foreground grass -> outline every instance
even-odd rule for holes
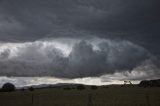
[[[65,90],[61,88],[59,88],[39,89],[31,92],[32,91],[18,91],[10,93],[5,93],[1,92],[0,95],[0,106],[160,106],[160,88],[150,88],[130,87],[110,86],[108,88],[100,87],[98,89],[94,90],[87,88],[83,90],[72,89],[70,90]]]

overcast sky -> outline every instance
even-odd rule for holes
[[[111,80],[121,80],[125,79],[133,80],[152,79],[160,77],[160,72],[159,68],[160,64],[159,60],[160,56],[160,14],[160,0],[84,0],[19,0],[0,0],[0,76],[3,76],[11,77],[46,77],[65,78],[69,79],[98,77],[103,82]]]

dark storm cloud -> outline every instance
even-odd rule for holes
[[[36,40],[41,38],[50,37],[74,37],[86,36],[88,35],[73,34],[72,31],[86,31],[100,37],[117,39],[124,39],[129,40],[140,45],[144,47],[156,55],[160,53],[158,45],[160,41],[159,32],[160,20],[159,22],[160,17],[159,10],[160,1],[156,0],[131,0],[133,1],[122,0],[116,1],[118,0],[68,0],[70,1],[62,0],[28,0],[24,1],[20,0],[1,0],[0,5],[0,39],[3,41],[21,41]],[[71,32],[71,34],[67,34],[64,32]]]
[[[114,2],[114,0],[109,2],[105,3],[109,5],[110,6],[104,6],[100,4],[100,2],[96,2],[98,3],[96,4],[100,6],[93,6],[92,8],[96,8],[92,13],[95,14],[94,12],[96,12],[95,10],[97,10],[101,11],[101,15],[92,16],[86,19],[85,20],[86,17],[80,21],[77,21],[76,26],[77,28],[87,30],[91,32],[94,32],[98,34],[100,33],[103,34],[98,36],[105,37],[125,39],[126,39],[136,43],[148,49],[153,53],[159,54],[160,53],[159,48],[157,45],[159,45],[160,39],[159,33],[160,21],[160,13],[159,15],[160,6],[159,8],[160,2],[156,0],[136,0],[132,1],[122,0]],[[101,2],[102,3],[106,4],[104,3],[106,2]]]
[[[26,1],[18,0],[0,0],[0,41],[3,42],[22,42],[14,48],[14,44],[11,46],[6,46],[9,44],[4,43],[5,47],[0,49],[0,75],[17,76],[52,76],[70,78],[80,77],[97,76],[108,73],[113,73],[117,71],[123,72],[123,71],[127,70],[131,71],[145,60],[151,57],[159,58],[160,50],[159,46],[160,38],[159,34],[160,18],[159,9],[160,1],[156,0],[134,0],[130,1],[124,0],[57,0],[24,0]],[[64,42],[56,42],[62,43],[67,42],[66,46],[68,43],[65,38],[71,39],[76,37],[77,41],[83,39],[88,40],[95,37],[107,40],[107,42],[100,43],[98,46],[99,50],[95,50],[91,42],[82,42],[75,44],[73,44],[70,50],[65,48],[66,52],[70,52],[66,58],[63,53],[55,44],[50,46],[48,39],[53,38],[64,38]],[[158,66],[160,62],[156,61],[154,64]],[[40,39],[43,39],[45,43],[40,42]],[[36,40],[41,43],[33,42]],[[30,41],[30,43],[22,43]]]

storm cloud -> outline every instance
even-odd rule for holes
[[[160,7],[160,1],[156,0],[134,0],[130,1],[124,0],[67,0],[24,0],[26,1],[18,0],[0,0],[0,76],[14,76],[35,77],[52,76],[62,78],[69,78],[92,77],[102,76],[108,74],[122,73],[126,72],[133,73],[138,67],[149,75],[145,78],[159,76],[159,67],[160,47],[159,49],[160,41],[159,31],[160,23],[160,13],[159,15]],[[142,65],[147,60],[151,61],[153,68],[150,64]],[[146,71],[143,67],[150,67],[146,69],[155,73],[150,75],[150,71]]]
[[[94,34],[99,37],[117,39],[117,38],[122,39],[128,40],[142,46],[147,49],[151,52],[157,55],[160,53],[158,45],[159,45],[159,32],[160,20],[159,22],[160,14],[159,15],[160,6],[159,8],[160,2],[157,0],[140,0],[142,1],[136,0],[132,1],[120,0],[119,1],[113,0],[71,0],[67,1],[63,0],[57,1],[59,0],[29,0],[25,1],[17,0],[11,1],[13,0],[1,0],[0,5],[0,40],[5,41],[20,41],[18,42],[25,41],[30,41],[36,40],[47,37],[82,37],[88,36],[82,33],[86,31],[86,32]],[[72,34],[77,32],[82,32],[79,34]]]
[[[0,67],[0,75],[3,76],[7,75],[8,76],[39,76],[52,76],[62,78],[72,78],[91,77],[95,77],[100,76],[106,74],[111,74],[117,72],[129,71],[131,72],[134,68],[139,66],[144,61],[151,58],[152,56],[147,50],[139,46],[127,41],[117,41],[108,39],[104,39],[94,38],[96,39],[81,40],[72,39],[72,46],[67,47],[68,43],[57,43],[53,40],[45,41],[40,41],[21,43],[10,43],[6,44],[2,43],[1,46],[1,51],[0,58],[1,56]],[[67,49],[63,48],[62,50],[63,45],[65,45]],[[59,45],[60,48],[56,47],[55,45]],[[71,51],[67,51],[69,47]],[[73,41],[75,40],[78,42]]]

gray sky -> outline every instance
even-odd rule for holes
[[[95,77],[118,72],[131,72],[141,66],[141,70],[149,74],[147,77],[148,79],[157,78],[160,76],[159,68],[160,40],[160,29],[159,31],[160,23],[160,1],[158,0],[106,0],[24,0],[0,0],[0,43],[1,41],[0,50],[0,75],[3,76],[41,76],[52,76],[60,78],[72,78],[91,77]],[[152,64],[152,68],[148,62],[149,60]],[[148,69],[143,69],[145,65]],[[136,78],[140,80],[144,78]]]

